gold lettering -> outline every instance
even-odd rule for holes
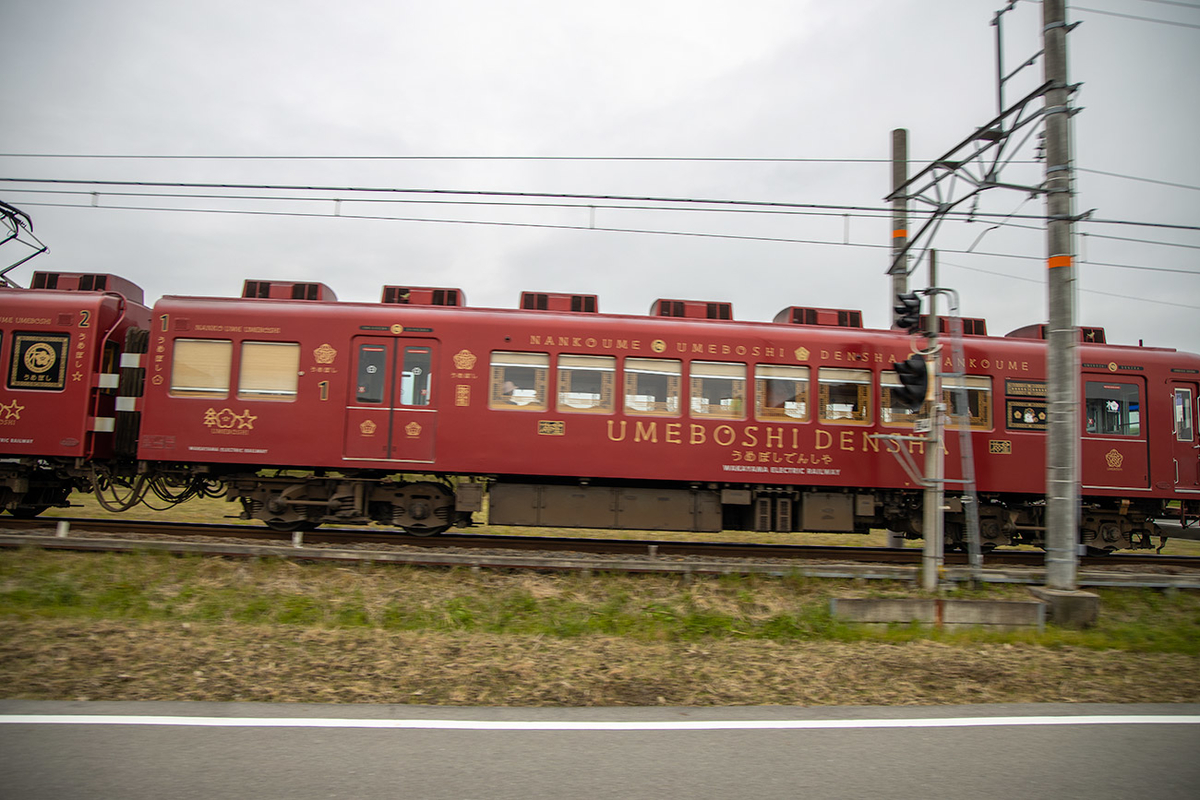
[[[530,334],[530,345],[541,345],[541,336]]]
[[[747,426],[744,430],[744,436],[740,446],[747,447],[756,447],[758,443],[757,434],[758,426]]]
[[[635,443],[643,440],[657,443],[657,423],[653,421],[646,423],[637,420],[635,430]]]
[[[618,339],[617,342],[617,349],[621,350],[628,349],[628,340]]]
[[[572,347],[578,348],[582,347],[581,340],[579,337],[574,337],[572,340]]]
[[[590,349],[595,349],[598,341],[594,338],[589,337],[585,342],[586,347]]]
[[[730,425],[722,425],[717,427],[713,434],[714,441],[721,446],[728,446],[732,444],[736,437],[736,432]]]
[[[627,422],[623,420],[619,421],[620,429],[620,436],[614,436],[614,420],[607,420],[607,431],[609,440],[617,442],[624,441],[626,434],[626,430]]]
[[[690,426],[690,437],[689,444],[694,445],[700,445],[705,443],[706,439],[705,429],[700,425],[693,422]]]
[[[769,448],[773,447],[779,449],[783,449],[783,437],[784,429],[779,427],[772,428],[768,426],[767,431],[767,439],[766,446]]]
[[[840,431],[840,442],[839,446],[841,450],[850,451],[854,451],[853,438],[853,431],[847,430]]]
[[[863,431],[862,436],[863,445],[861,449],[865,453],[869,447],[872,452],[879,452],[879,445],[877,439],[873,439],[868,431]]]
[[[665,439],[668,444],[682,444],[681,431],[682,423],[668,423],[665,427]]]
[[[820,450],[829,449],[832,445],[832,436],[829,431],[822,429],[817,429],[815,433],[815,449]]]
[[[909,441],[909,448],[910,454],[918,454],[923,455],[925,450],[925,441]]]
[[[568,346],[570,341],[570,337],[564,336],[558,336],[558,345],[563,347]]]

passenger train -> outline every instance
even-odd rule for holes
[[[503,525],[699,531],[745,530],[858,532],[881,527],[915,538],[921,535],[922,489],[897,456],[921,457],[926,444],[910,434],[924,412],[895,401],[903,389],[894,366],[912,356],[913,339],[906,331],[865,329],[858,311],[791,306],[767,323],[735,320],[729,303],[658,299],[645,316],[602,314],[596,296],[525,292],[517,309],[471,308],[459,289],[387,285],[379,303],[340,302],[323,283],[247,280],[240,298],[166,296],[149,308],[136,284],[113,275],[38,271],[30,288],[0,288],[0,505],[17,517],[68,504],[72,492],[96,492],[110,508],[127,508],[150,495],[174,503],[202,493],[238,502],[241,515],[281,530],[374,523],[424,536],[482,519]],[[1196,431],[1200,357],[1171,349],[1108,345],[1100,328],[1083,328],[1080,347],[1081,543],[1100,550],[1149,547],[1165,517],[1186,522],[1200,514],[1200,445]],[[945,392],[968,400],[951,419],[945,445],[947,479],[959,479],[961,441],[972,445],[983,547],[1043,542],[1047,411],[1045,326],[1033,325],[1003,336],[988,336],[984,320],[965,320],[960,358],[939,352]],[[965,514],[951,487],[945,527],[948,547],[963,545]]]

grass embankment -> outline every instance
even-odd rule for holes
[[[29,550],[0,553],[0,696],[47,699],[161,699],[517,705],[608,705],[865,704],[1072,701],[1200,702],[1200,592],[1102,591],[1101,624],[1085,632],[1048,627],[1045,632],[937,632],[906,626],[877,629],[839,623],[828,614],[833,595],[910,594],[908,586],[735,576],[683,580],[664,576],[521,574],[370,566],[347,567],[268,560],[251,562],[145,554],[75,554]],[[1027,598],[1020,587],[990,587],[985,596]]]

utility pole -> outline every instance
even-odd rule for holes
[[[932,353],[929,357],[929,430],[926,436],[924,473],[926,485],[923,498],[922,532],[924,537],[922,587],[926,592],[935,592],[939,586],[944,558],[944,486],[943,433],[940,355],[936,346],[939,326],[936,293],[930,293],[927,336]],[[937,288],[936,249],[929,250],[929,279],[931,288]]]
[[[1067,81],[1067,57],[1066,38],[1070,29],[1065,20],[1065,0],[1043,0],[1044,50],[1044,77],[1049,86],[1044,100],[1047,216],[1048,315],[1047,394],[1048,400],[1046,518],[1046,584],[1049,589],[1072,591],[1077,590],[1077,550],[1080,482],[1079,477],[1079,379],[1076,316],[1076,279],[1073,252],[1072,155],[1070,151],[1071,89]]]
[[[892,131],[892,178],[893,204],[892,265],[889,271],[892,277],[892,291],[889,301],[889,309],[894,304],[897,296],[908,292],[908,277],[905,253],[908,240],[908,197],[899,191],[908,183],[908,156],[907,129],[899,128]]]

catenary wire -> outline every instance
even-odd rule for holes
[[[1200,24],[1195,24],[1161,19],[1121,13],[1072,5],[1068,7],[1073,11],[1096,14],[1138,21],[1154,23],[1177,27],[1196,29],[1200,29]]]
[[[891,250],[891,244],[882,244],[766,236],[614,227],[608,226],[559,224],[486,220],[446,219],[422,217],[400,217],[339,213],[317,213],[228,209],[176,208],[161,206],[99,206],[72,204],[31,202],[23,205],[38,207],[87,208],[130,211],[154,211],[261,216],[432,223],[560,230],[570,230],[706,238],[728,240],[859,247]],[[1144,271],[1200,276],[1200,271],[1153,267],[1105,262],[1087,261],[1089,265]],[[939,248],[939,252],[1034,261],[1044,261],[1044,257],[1005,253]]]
[[[867,212],[891,214],[892,208],[881,207],[789,202],[617,195],[592,195],[573,193],[530,192],[379,187],[340,187],[279,184],[193,183],[187,182],[87,180],[0,177],[0,182],[13,183],[89,186],[124,186],[128,187],[286,191],[304,191],[352,194],[381,194],[394,195],[425,194],[439,196],[482,196],[557,199],[589,201],[672,203],[682,205],[705,205],[773,209],[816,209],[841,212]],[[1200,232],[1200,226],[1138,221],[1089,218],[1083,221],[1094,224],[1124,225]],[[984,212],[952,211],[947,216],[956,217],[1044,220],[1043,215],[1011,215]],[[85,191],[91,195],[102,194],[94,191]]]

